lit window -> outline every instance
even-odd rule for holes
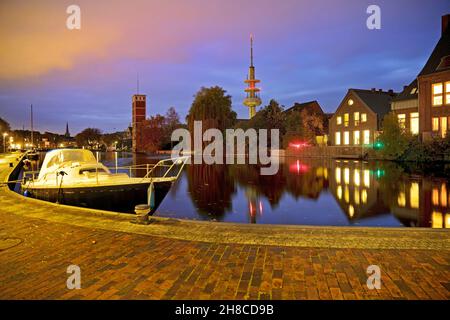
[[[358,130],[356,131],[354,131],[353,139],[354,145],[359,145],[360,143],[360,131]]]
[[[360,194],[359,189],[356,188],[354,191],[354,201],[356,205],[359,205],[360,203]]]
[[[344,199],[346,203],[349,203],[350,199],[349,189],[348,186],[345,186],[344,193]]]
[[[359,187],[360,185],[360,170],[356,169],[355,168],[354,175],[354,184]]]
[[[350,218],[352,218],[354,215],[355,211],[353,206],[351,205],[349,205],[349,209],[348,210]]]
[[[358,126],[360,121],[360,113],[358,112],[354,112],[354,122],[355,126]]]
[[[338,168],[335,169],[335,173],[336,183],[339,184],[341,183],[341,168],[336,167]]]
[[[348,100],[348,105],[351,106],[354,104],[354,101],[351,99]]]
[[[447,193],[446,184],[444,183],[442,183],[441,188],[441,200],[440,202],[442,207],[447,207]]]
[[[340,201],[342,198],[342,186],[339,185],[337,188],[337,196]]]
[[[361,122],[367,122],[367,114],[366,113],[362,113],[361,116]]]
[[[410,114],[410,130],[411,134],[415,135],[419,134],[419,113],[417,112],[415,112]]]
[[[432,85],[432,102],[433,106],[441,106],[443,103],[443,84],[441,83],[437,83]]]
[[[370,171],[366,169],[365,171],[364,169],[364,186],[369,188],[370,186]]]
[[[445,104],[449,105],[450,103],[450,81],[448,82],[446,82],[445,87]]]
[[[435,131],[439,131],[439,118],[435,117],[433,117],[432,122],[432,130]]]
[[[341,125],[342,123],[342,117],[340,116],[339,115],[336,119],[336,121],[337,125]]]
[[[415,86],[411,91],[410,93],[411,95],[416,93],[417,92],[417,88]]]
[[[406,115],[404,114],[398,114],[398,120],[400,128],[405,129],[406,127]]]
[[[344,126],[346,126],[346,128],[349,124],[349,115],[350,114],[346,113],[344,115]]]
[[[336,132],[335,135],[335,143],[336,145],[340,145],[341,143],[341,134],[340,132]]]
[[[368,197],[367,190],[365,189],[363,189],[361,193],[361,202],[364,204],[368,203],[367,202]]]
[[[418,209],[419,207],[419,184],[416,182],[415,182],[411,184],[410,191],[410,204],[411,208]]]
[[[350,182],[350,172],[349,168],[345,168],[344,171],[344,182],[345,184],[349,184]]]
[[[364,130],[363,133],[363,144],[367,145],[370,144],[370,130]]]
[[[432,214],[432,228],[442,228],[443,226],[443,214],[440,212],[435,212],[435,210]]]
[[[344,145],[349,145],[349,133],[350,132],[346,131],[344,133]]]
[[[400,192],[398,196],[398,206],[401,207],[405,207],[406,205],[406,196],[404,192]]]
[[[439,206],[439,189],[437,188],[433,188],[432,193],[432,204],[435,206]]]
[[[446,136],[447,132],[447,117],[441,117],[440,120],[440,126],[441,136],[444,138]]]

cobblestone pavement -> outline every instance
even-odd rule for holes
[[[449,233],[429,231],[333,228],[255,227],[220,224],[192,224],[185,222],[160,221],[150,226],[131,225],[129,217],[103,214],[47,204],[17,197],[1,187],[0,194],[0,299],[450,299]],[[81,268],[81,290],[66,289],[67,266],[75,264]],[[381,268],[381,290],[369,290],[366,285],[368,266],[374,264]],[[6,166],[0,166],[0,180],[5,174]]]
[[[449,299],[450,276],[448,252],[435,250],[421,250],[333,249],[209,243],[177,240],[165,238],[86,228],[26,218],[12,214],[1,214],[0,219],[0,299],[86,299],[235,299]],[[381,290],[368,290],[366,284],[366,267],[373,264],[380,265],[382,285]],[[81,290],[67,290],[66,285],[67,276],[66,269],[71,263],[81,267]]]

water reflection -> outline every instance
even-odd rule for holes
[[[221,220],[225,213],[232,209],[232,196],[235,192],[235,188],[234,181],[229,172],[229,168],[225,165],[213,165],[215,166],[201,164],[203,165],[191,165],[187,167],[188,192],[195,204],[199,214],[205,217],[211,217],[212,219]]]
[[[389,214],[390,212],[389,207],[383,202],[379,183],[374,172],[367,163],[359,161],[338,161],[330,161],[331,170],[335,173],[330,180],[330,189],[341,209],[345,213],[350,224],[370,217]]]
[[[179,180],[174,185],[158,210],[157,215],[192,219],[255,223],[324,225],[396,226],[450,228],[450,188],[448,172],[448,166],[424,170],[408,167],[402,167],[392,162],[370,162],[347,160],[333,160],[284,158],[280,164],[280,168],[277,174],[272,176],[260,176],[260,166],[254,165],[188,165]],[[112,153],[101,156],[108,166],[153,163],[159,159],[137,155],[121,155],[117,157]],[[142,176],[142,172],[132,172],[133,175]]]

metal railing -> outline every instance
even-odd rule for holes
[[[130,177],[133,177],[133,170],[135,174],[138,171],[144,171],[145,173],[141,180],[148,179],[163,179],[172,181],[177,180],[189,158],[188,156],[180,157],[179,158],[171,159],[172,158],[161,160],[155,164],[144,164],[125,166],[121,166],[107,167],[111,173],[114,169],[116,173],[120,173],[117,171],[128,171]],[[21,182],[23,186],[26,182],[30,181],[30,184],[33,184],[39,174],[39,171],[24,171]]]

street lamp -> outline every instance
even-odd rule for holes
[[[11,136],[10,135],[9,142],[9,149],[10,153],[13,147],[14,138]]]
[[[3,132],[3,152],[6,153],[6,138],[8,135],[9,134],[5,132],[4,134]]]

